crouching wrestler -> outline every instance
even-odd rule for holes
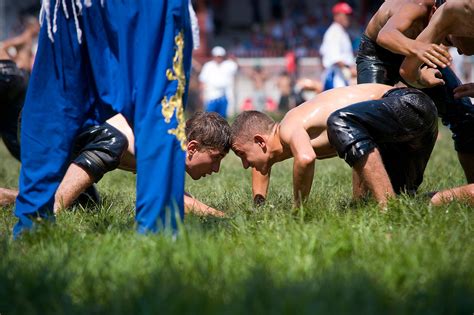
[[[232,126],[232,149],[241,159],[244,168],[253,167],[252,185],[254,200],[257,204],[265,200],[270,180],[271,167],[276,163],[293,157],[293,190],[295,205],[300,205],[309,195],[313,179],[316,159],[324,159],[339,155],[353,168],[353,195],[356,200],[369,192],[384,209],[388,199],[402,192],[414,192],[422,182],[424,171],[436,140],[437,132],[437,112],[433,101],[421,91],[409,88],[400,88],[379,84],[360,84],[326,91],[288,112],[280,123],[275,122],[265,114],[255,111],[245,112],[238,116]]]
[[[55,194],[54,213],[69,207],[79,198],[83,201],[88,198],[95,202],[99,202],[99,196],[93,184],[98,182],[106,173],[118,168],[124,170],[135,172],[136,168],[136,162],[134,156],[134,136],[132,131],[124,117],[118,114],[109,119],[105,124],[88,128],[77,137],[75,143],[75,156]],[[195,180],[219,171],[221,161],[230,149],[230,127],[225,119],[213,112],[207,113],[197,113],[187,121],[185,130],[187,138],[186,172]],[[224,213],[206,205],[186,193],[184,197],[186,211],[202,215],[208,215],[223,217]],[[0,189],[0,203],[6,205],[14,202],[17,194],[17,190],[7,189]]]

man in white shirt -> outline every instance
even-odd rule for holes
[[[206,112],[216,112],[223,117],[227,117],[227,109],[229,102],[228,96],[229,90],[233,90],[234,79],[237,69],[237,64],[234,62],[229,62],[225,60],[226,52],[224,48],[216,45],[211,52],[213,59],[205,63],[200,74],[199,79],[201,83],[201,89],[203,93],[203,101]]]
[[[322,61],[325,71],[323,76],[324,90],[345,86],[349,85],[349,81],[354,67],[354,57],[351,40],[346,30],[350,24],[350,16],[352,13],[352,9],[346,2],[340,2],[333,6],[332,10],[333,16],[333,22],[324,35],[322,44],[320,48],[320,53],[322,57]]]

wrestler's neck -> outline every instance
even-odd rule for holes
[[[280,136],[280,123],[275,123],[270,134],[269,134],[267,142],[267,146],[269,153],[269,161],[271,165],[289,158],[291,154],[287,145],[282,143]]]

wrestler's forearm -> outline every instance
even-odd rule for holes
[[[206,216],[225,217],[225,213],[221,211],[215,209],[205,204],[194,198],[186,192],[184,196],[185,212],[188,213],[193,213],[200,216]]]
[[[395,29],[387,31],[382,31],[378,34],[377,39],[377,44],[390,51],[394,53],[406,56],[416,56],[416,50],[414,49],[415,45],[415,40],[409,38],[399,31]]]
[[[253,199],[255,204],[258,205],[262,204],[265,200],[267,195],[270,182],[270,177],[271,171],[270,169],[266,175],[262,174],[254,168],[252,168],[252,189]]]
[[[416,57],[410,56],[411,57],[406,57],[402,63],[399,70],[400,76],[410,85],[414,87],[422,87],[420,82],[421,73],[420,75],[420,70],[421,62]]]
[[[16,47],[24,44],[30,39],[28,35],[25,33],[24,33],[20,35],[9,39],[4,40],[2,43],[5,48],[14,47]]]
[[[437,11],[428,25],[419,35],[415,40],[424,43],[430,43],[441,44],[448,35],[446,22],[441,19],[443,18],[442,14],[436,15]]]
[[[442,43],[449,33],[450,28],[449,26],[451,18],[446,19],[445,6],[444,4],[441,8],[436,11],[427,27],[420,33],[416,39],[416,42],[425,43],[431,43],[438,44]],[[411,85],[417,87],[421,87],[419,81],[421,76],[420,71],[423,61],[415,55],[408,55],[405,59],[400,68],[400,74],[405,81]]]
[[[311,190],[314,175],[315,163],[315,159],[299,159],[295,158],[294,162],[293,171],[293,189],[295,205],[298,206],[307,199]]]

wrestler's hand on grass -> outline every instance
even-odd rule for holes
[[[259,207],[264,205],[266,200],[264,196],[260,194],[258,194],[254,196],[253,203],[254,201],[254,206]]]
[[[201,202],[190,195],[189,193],[185,192],[184,198],[185,210],[186,213],[191,213],[195,214],[199,216],[209,216],[220,217],[220,218],[227,217],[225,213],[219,210],[213,208]]]
[[[419,77],[417,81],[417,85],[418,85],[425,88],[432,87],[445,84],[444,79],[443,81],[441,72],[437,69],[428,67],[427,66],[423,66],[419,71]]]
[[[447,47],[441,44],[440,45],[431,43],[429,44],[415,41],[417,46],[415,50],[415,54],[417,58],[430,67],[433,68],[439,67],[444,68],[450,65],[452,58],[449,52]]]
[[[223,212],[214,208],[210,207],[209,206],[205,212],[196,212],[196,214],[204,216],[211,216],[221,218],[225,218],[226,216],[227,215]]]
[[[454,98],[457,99],[464,97],[474,97],[474,83],[466,83],[468,84],[463,84],[459,86],[453,90],[454,94]]]

